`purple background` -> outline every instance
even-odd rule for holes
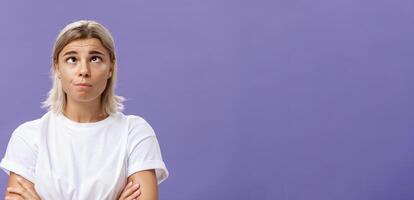
[[[2,114],[0,125],[1,153],[5,151],[11,133],[20,123],[40,117],[45,111],[39,107],[51,86],[49,75],[51,49],[58,32],[67,23],[80,19],[93,19],[105,25],[112,33],[115,39],[119,63],[119,77],[117,93],[128,98],[125,114],[142,115],[155,129],[170,176],[160,187],[160,199],[187,200],[237,199],[326,200],[391,200],[414,199],[414,164],[413,103],[414,2],[407,0],[294,0],[264,1],[211,0],[207,1],[187,0],[165,1],[67,1],[63,3],[39,1],[18,1],[0,1],[0,56],[2,77],[0,81],[3,91],[1,96]],[[2,171],[0,187],[2,195],[9,177]]]

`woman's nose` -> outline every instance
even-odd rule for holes
[[[84,61],[85,62],[81,62],[79,73],[79,76],[83,76],[86,77],[90,76],[90,73],[88,63]]]

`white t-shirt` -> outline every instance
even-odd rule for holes
[[[10,170],[20,175],[34,183],[36,191],[43,200],[54,200],[58,199],[67,200],[71,199],[82,200],[112,200],[117,199],[126,183],[128,176],[139,171],[149,169],[155,169],[158,185],[170,175],[162,159],[159,143],[153,129],[142,117],[134,115],[125,115],[121,112],[110,116],[103,120],[91,123],[79,123],[71,120],[65,116],[49,111],[38,119],[26,122],[17,127],[10,138],[4,157],[0,162],[0,166],[8,175]]]

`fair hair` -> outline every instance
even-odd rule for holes
[[[123,110],[125,108],[122,102],[126,99],[124,97],[115,95],[115,86],[117,74],[115,47],[114,41],[110,33],[103,25],[91,20],[80,20],[69,24],[61,30],[57,37],[53,47],[52,56],[51,78],[53,82],[53,86],[48,93],[48,97],[42,104],[42,108],[47,108],[48,111],[52,111],[59,114],[62,114],[65,108],[67,101],[67,96],[63,89],[62,85],[57,73],[58,55],[66,45],[75,40],[80,39],[85,39],[94,38],[98,39],[109,53],[110,59],[111,60],[112,76],[108,79],[105,90],[101,93],[101,109],[108,114],[114,114]]]

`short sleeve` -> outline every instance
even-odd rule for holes
[[[158,184],[164,181],[170,175],[163,160],[159,143],[153,129],[144,119],[140,118],[136,118],[133,124],[128,137],[128,171],[128,176],[134,173],[139,171],[151,169],[155,169],[156,176]]]
[[[7,147],[5,154],[0,163],[0,168],[4,171],[9,175],[11,171],[17,174],[34,183],[34,179],[36,160],[36,154],[35,149],[20,135],[23,128],[18,127],[12,134]]]

